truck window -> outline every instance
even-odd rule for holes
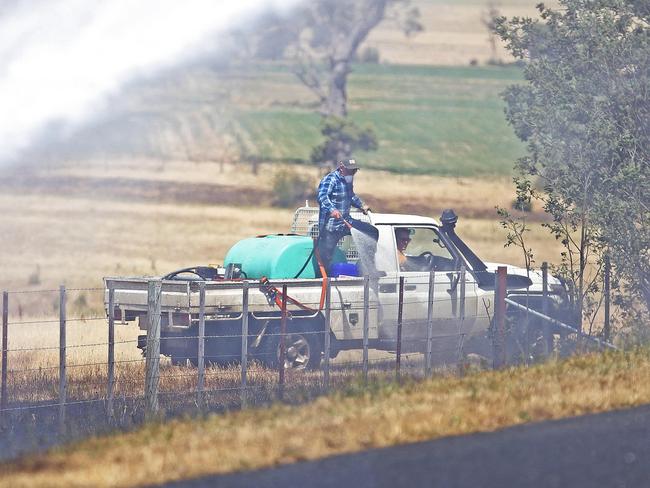
[[[442,241],[436,229],[428,227],[394,227],[395,241],[395,246],[399,264],[400,271],[429,271],[435,268],[437,270],[452,270],[456,269],[455,261],[452,255]]]

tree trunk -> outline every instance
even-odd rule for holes
[[[321,107],[321,112],[323,116],[332,116],[342,118],[347,117],[347,77],[350,71],[349,63],[347,59],[344,60],[332,60],[331,67],[327,90],[327,96],[324,100]]]

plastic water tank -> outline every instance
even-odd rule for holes
[[[307,260],[313,249],[313,241],[310,237],[294,235],[270,235],[245,239],[238,242],[228,251],[224,261],[224,266],[233,263],[241,264],[241,268],[247,278],[252,279],[258,279],[264,276],[270,279],[290,279],[295,277]],[[321,276],[316,258],[313,256],[298,278],[316,278]],[[337,247],[332,262],[333,264],[346,261],[344,253]]]

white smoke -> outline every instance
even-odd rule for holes
[[[293,6],[298,0],[21,0],[4,0],[5,4],[0,11],[0,162],[15,157],[24,149],[50,124],[72,127],[102,108],[102,101],[127,81],[149,71],[171,65],[193,55],[208,47],[214,52],[215,34],[248,20],[265,9],[274,8],[280,12]]]

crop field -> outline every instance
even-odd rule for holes
[[[523,155],[523,147],[506,123],[499,94],[506,86],[521,81],[521,71],[515,67],[452,67],[357,65],[349,79],[350,117],[362,126],[372,128],[378,136],[379,151],[357,154],[365,166],[377,169],[388,169],[395,172],[463,176],[486,174],[509,174],[514,160]],[[264,66],[250,72],[242,92],[253,91],[254,85],[269,95],[264,103],[261,99],[249,107],[245,100],[240,103],[235,117],[248,154],[266,160],[308,160],[310,148],[320,141],[318,116],[309,105],[309,93],[297,100],[283,100],[272,97],[275,90],[300,94],[304,90],[287,70],[268,72]]]
[[[116,100],[113,119],[102,122],[75,136],[70,143],[72,155],[83,155],[85,151],[116,156],[143,154],[156,158],[202,161],[231,161],[246,160],[309,163],[311,148],[322,141],[316,99],[297,79],[288,66],[280,63],[260,63],[253,65],[236,65],[217,69],[195,68],[182,73],[170,73],[166,78],[135,83],[122,99]],[[375,131],[380,148],[375,152],[356,154],[365,167],[403,173],[447,175],[461,177],[510,174],[515,160],[524,154],[524,147],[506,123],[500,94],[508,85],[522,81],[520,68],[487,66],[448,67],[357,64],[349,78],[349,115],[352,120]]]

